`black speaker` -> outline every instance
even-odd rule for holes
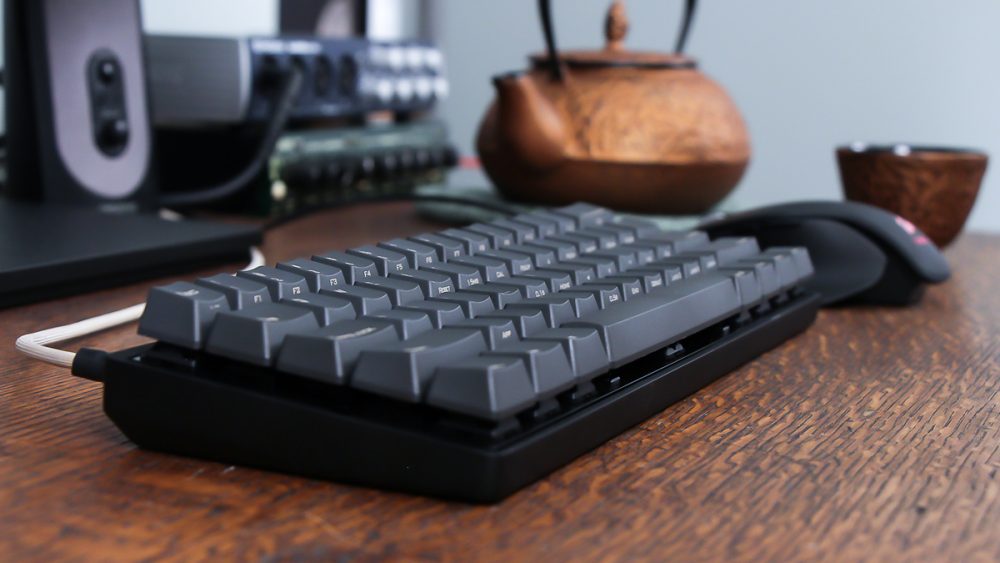
[[[154,205],[155,189],[152,171],[152,146],[141,34],[141,14],[138,0],[5,0],[5,68],[7,164],[6,193],[11,197],[58,203],[94,205],[111,210],[141,209]]]

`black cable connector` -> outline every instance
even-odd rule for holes
[[[104,382],[107,363],[108,353],[102,350],[86,347],[79,350],[76,354],[74,358],[71,370],[72,374],[83,378],[98,382]]]
[[[201,189],[193,190],[167,192],[162,195],[159,202],[160,206],[168,208],[188,206],[214,202],[242,191],[264,170],[273,151],[290,118],[303,83],[303,71],[298,65],[292,65],[285,75],[284,84],[277,99],[265,132],[250,163],[239,173],[222,184]]]

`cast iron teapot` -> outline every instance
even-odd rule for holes
[[[486,173],[505,196],[518,200],[552,204],[585,201],[619,209],[642,212],[683,214],[703,212],[727,195],[742,177],[750,156],[747,130],[737,109],[722,88],[698,70],[694,60],[682,54],[695,8],[695,0],[688,0],[675,54],[626,51],[622,45],[628,25],[621,1],[612,2],[605,22],[606,47],[597,51],[557,52],[548,0],[539,0],[539,10],[548,53],[532,55],[530,70],[493,77],[497,98],[481,122],[476,146]]]

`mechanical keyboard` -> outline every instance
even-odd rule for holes
[[[710,238],[700,231],[664,232],[653,223],[580,202],[573,205],[281,262],[270,266],[155,287],[150,291],[138,331],[158,342],[108,355],[102,366],[106,413],[131,441],[143,448],[361,485],[476,502],[495,502],[590,450],[808,327],[815,317],[819,299],[799,286],[813,271],[807,250],[798,247],[760,249],[754,237]]]

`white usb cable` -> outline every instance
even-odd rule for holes
[[[49,347],[48,345],[95,333],[139,319],[144,311],[145,303],[135,305],[70,324],[43,330],[33,333],[20,336],[15,343],[16,349],[26,355],[48,363],[63,367],[71,367],[76,353]],[[244,270],[252,269],[265,264],[265,259],[258,247],[250,247],[251,260]]]

